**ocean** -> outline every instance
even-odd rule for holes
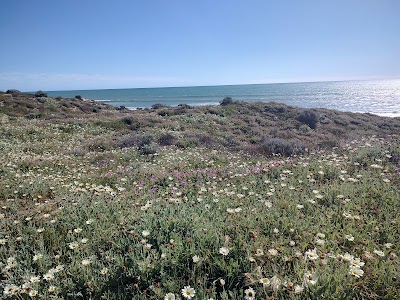
[[[85,98],[105,102],[116,107],[124,106],[130,109],[148,108],[157,103],[172,106],[176,106],[180,104],[197,105],[217,105],[225,97],[230,97],[235,100],[251,102],[267,102],[274,101],[305,108],[325,108],[343,111],[369,113],[392,117],[400,117],[400,80],[372,80],[368,81],[342,81],[320,82],[288,83],[212,86],[178,87],[154,88],[108,89],[100,90],[48,91],[49,96],[73,97],[80,95]]]

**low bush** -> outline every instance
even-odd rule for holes
[[[347,121],[339,118],[333,120],[335,124],[343,126],[348,126],[349,124]]]
[[[158,145],[157,144],[153,142],[153,136],[152,136],[148,134],[144,134],[142,135],[138,135],[137,138],[137,147],[141,155],[149,155],[157,153],[158,149]]]
[[[230,97],[225,97],[220,103],[220,105],[224,106],[227,105],[234,104],[234,102],[232,98]]]
[[[308,125],[311,129],[315,129],[317,125],[319,118],[319,116],[314,111],[310,110],[306,110],[298,116],[298,121],[299,121],[304,124]]]
[[[145,155],[152,155],[157,153],[159,149],[158,150],[158,145],[153,142],[148,143],[150,144],[145,144],[138,148],[140,154]]]
[[[308,134],[311,130],[311,129],[308,125],[304,124],[302,124],[298,129],[298,131],[304,134]]]
[[[34,112],[30,113],[26,115],[25,114],[25,118],[30,119],[39,119],[43,116],[42,115],[41,113],[32,113]]]
[[[103,152],[112,149],[112,146],[110,142],[102,138],[98,138],[87,145],[87,150],[91,151],[92,152]]]
[[[158,103],[157,103],[153,105],[152,104],[151,109],[169,108],[168,107],[170,106],[162,104]]]
[[[152,135],[148,134],[134,134],[136,135],[131,135],[122,137],[117,144],[119,148],[137,148],[140,153],[146,155],[155,154],[158,150],[158,146],[154,141],[154,139]]]
[[[102,128],[109,129],[119,131],[124,129],[127,127],[125,123],[124,124],[121,120],[117,120],[113,119],[115,120],[104,120],[96,121],[94,124],[97,126],[104,127]]]
[[[135,122],[134,121],[132,117],[124,117],[126,118],[122,118],[121,121],[122,123],[127,125],[131,125]]]
[[[48,94],[40,90],[35,93],[35,97],[48,97]]]
[[[121,111],[129,111],[129,109],[128,109],[124,106],[120,106],[116,108],[116,110]]]
[[[10,94],[14,96],[24,94],[20,91],[15,89],[10,89],[6,91],[6,94]]]
[[[264,108],[264,112],[276,114],[282,114],[287,112],[288,111],[288,107],[285,105],[280,104],[282,103],[269,102]]]
[[[218,107],[209,107],[206,112],[209,114],[215,115],[218,116],[224,117],[224,113],[221,111],[216,108]]]
[[[263,154],[270,155],[275,154],[279,154],[283,156],[289,156],[304,153],[306,147],[300,142],[296,140],[290,139],[289,140],[278,138],[267,138],[260,144],[259,149]]]
[[[175,139],[176,138],[172,135],[167,133],[168,134],[163,134],[158,140],[158,144],[162,146],[166,146],[171,145],[174,143]]]
[[[128,135],[130,136],[125,136],[121,138],[120,139],[118,143],[118,147],[121,148],[127,148],[136,147],[138,144],[138,140],[137,135]]]
[[[162,110],[158,112],[158,115],[163,116],[168,116],[169,114],[167,110]]]
[[[137,140],[137,144],[138,148],[140,148],[153,142],[153,136],[152,136],[149,134],[141,134],[143,135],[138,135],[136,136]]]
[[[318,142],[318,147],[322,149],[331,149],[335,147],[338,147],[339,145],[338,141],[332,140],[327,140],[323,141],[322,140],[319,144]]]
[[[213,137],[209,135],[203,134],[198,134],[194,137],[196,138],[198,142],[197,144],[200,146],[206,147],[210,147],[216,144]]]
[[[180,108],[191,109],[192,107],[190,105],[186,104],[179,104],[178,107]]]

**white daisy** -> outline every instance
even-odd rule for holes
[[[195,295],[195,289],[189,286],[185,286],[181,291],[182,294],[184,298],[189,299],[193,298]]]
[[[363,276],[364,272],[363,270],[357,267],[350,267],[349,274],[354,276],[358,278],[361,278],[359,277]]]
[[[164,300],[175,300],[176,299],[175,294],[171,293],[167,293],[164,298]]]
[[[245,299],[248,300],[254,300],[255,298],[256,292],[252,289],[254,288],[249,288],[245,290]]]
[[[305,254],[309,260],[317,260],[319,257],[316,252],[316,249],[312,250],[309,250],[305,252]]]
[[[223,255],[223,256],[227,256],[228,255],[230,251],[229,248],[225,247],[221,247],[219,250],[219,253]]]

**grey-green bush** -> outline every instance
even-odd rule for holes
[[[285,156],[297,155],[298,154],[304,153],[305,149],[305,146],[300,142],[296,140],[290,139],[292,140],[287,140],[279,138],[269,138],[271,139],[266,139],[261,143],[260,148],[261,152],[262,152],[267,155],[278,154]]]
[[[44,92],[40,90],[35,93],[35,97],[47,97],[48,96],[47,93]]]
[[[315,112],[310,110],[306,110],[298,116],[298,120],[302,123],[308,125],[310,128],[315,129],[317,125],[319,118],[319,116]]]
[[[224,106],[225,105],[233,104],[234,102],[232,98],[230,97],[225,97],[220,103],[220,105]]]

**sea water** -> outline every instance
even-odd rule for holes
[[[245,85],[207,86],[183,87],[149,88],[113,89],[95,90],[53,91],[47,92],[51,96],[74,97],[78,95],[90,99],[104,102],[117,107],[124,106],[130,109],[143,108],[148,108],[157,103],[172,106],[181,104],[196,105],[217,105],[225,97],[230,97],[234,100],[253,102],[267,102],[274,101],[305,108],[325,108],[343,111],[370,113],[393,117],[400,116],[400,80],[372,80],[370,81],[342,81],[320,82],[290,83],[259,84]]]

